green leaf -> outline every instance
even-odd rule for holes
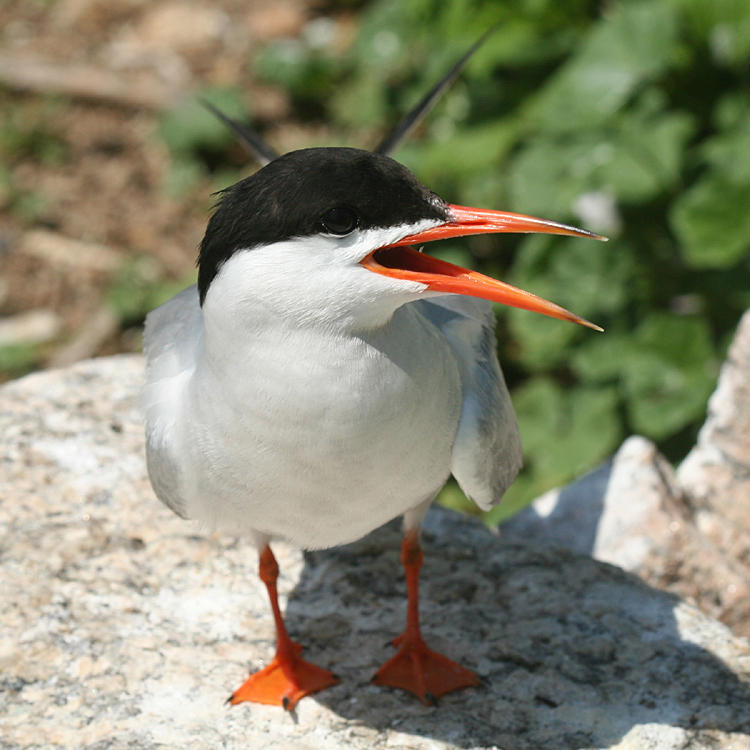
[[[632,335],[631,331],[623,332],[618,332],[607,330],[604,335],[589,338],[575,349],[571,354],[570,359],[571,368],[582,381],[588,383],[601,383],[619,380],[624,366],[629,356],[629,348],[631,344]]]
[[[619,395],[615,387],[598,387],[580,386],[565,392],[569,427],[568,440],[576,442],[574,446],[566,446],[565,452],[566,466],[571,478],[578,476],[609,456],[619,444],[623,436],[618,413]]]
[[[750,184],[750,111],[739,122],[731,128],[704,142],[701,150],[705,160],[711,164],[715,170],[724,179],[741,187]]]
[[[507,168],[511,206],[516,210],[531,214],[562,218],[570,215],[576,200],[581,194],[600,187],[590,178],[602,157],[610,158],[606,149],[597,151],[595,142],[590,139],[583,140],[559,141],[555,139],[539,138],[525,146]]]
[[[557,367],[565,361],[569,347],[579,334],[573,324],[535,314],[531,312],[510,308],[507,313],[509,329],[512,333],[516,345],[514,359],[532,372],[538,372]],[[536,293],[537,287],[533,287]]]
[[[729,180],[721,174],[709,173],[676,200],[670,212],[670,223],[680,242],[687,262],[693,268],[724,268],[732,266],[746,256],[750,247],[750,183],[738,184]]]
[[[730,130],[739,127],[750,115],[750,98],[748,98],[747,93],[742,87],[737,90],[731,90],[720,98],[715,107],[713,115],[714,126],[719,130]]]
[[[514,144],[517,137],[518,125],[515,121],[500,119],[482,125],[463,127],[450,136],[441,140],[433,139],[417,144],[407,144],[397,152],[398,158],[411,166],[427,184],[434,184],[448,174],[459,180],[488,172],[487,165],[499,163]]]
[[[665,190],[674,186],[679,180],[684,149],[694,130],[693,117],[683,112],[656,113],[636,112],[623,113],[619,120],[616,134],[612,140],[613,151],[612,158],[603,164],[599,171],[599,180],[623,201],[643,201],[654,197]]]
[[[667,437],[704,414],[707,399],[715,381],[717,367],[706,321],[696,317],[678,317],[664,313],[652,313],[636,330],[623,363],[623,380],[630,419],[636,431],[657,440]]]
[[[713,59],[721,65],[739,66],[750,58],[750,5],[744,0],[679,0],[679,4],[690,31],[705,45],[710,49]]]
[[[559,304],[582,316],[598,322],[601,316],[614,314],[626,305],[630,297],[635,266],[632,255],[616,243],[601,243],[592,241],[537,235],[524,240],[511,274],[511,283]],[[548,318],[525,311],[512,309],[508,314],[509,326],[517,345],[517,359],[534,372],[562,364],[569,355],[568,346],[576,339],[590,340],[594,333],[570,323]]]
[[[612,15],[596,24],[578,51],[549,82],[532,102],[528,112],[530,119],[539,129],[549,132],[567,132],[598,126],[619,110],[637,87],[651,80],[668,68],[678,37],[677,13],[668,3],[650,2],[632,2],[615,6]]]
[[[538,376],[513,392],[513,399],[518,417],[524,449],[525,467],[521,475],[499,507],[491,512],[486,519],[489,523],[496,523],[508,516],[546,490],[566,483],[576,476],[596,465],[614,450],[622,438],[622,432],[617,412],[618,396],[615,388],[576,387],[564,389],[548,378]]]
[[[239,92],[230,88],[206,88],[191,94],[162,117],[158,130],[161,137],[172,152],[188,156],[201,148],[220,148],[232,141],[234,136],[227,126],[203,105],[201,100],[205,99],[229,116],[243,120],[247,117],[248,111]]]
[[[514,392],[514,401],[518,415],[525,452],[534,469],[553,485],[579,473],[584,468],[594,464],[608,455],[621,436],[616,413],[618,398],[616,390],[611,387],[598,388],[588,387],[563,388],[547,378],[538,377]]]
[[[643,97],[634,110],[623,113],[609,129],[566,136],[540,137],[525,147],[511,164],[509,180],[512,205],[518,210],[533,213],[551,213],[559,218],[572,215],[577,199],[584,193],[604,191],[625,202],[641,202],[654,197],[675,185],[679,179],[685,145],[694,129],[693,120],[689,115],[679,112],[653,111],[649,104],[650,95]]]

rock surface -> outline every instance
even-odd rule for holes
[[[750,637],[750,310],[741,321],[721,371],[717,388],[709,401],[707,419],[699,434],[697,444],[678,468],[677,478],[686,495],[693,512],[696,526],[707,543],[721,551],[732,566],[717,587],[719,614],[723,621],[739,633]]]
[[[503,538],[548,544],[587,554],[637,573],[647,582],[694,600],[705,612],[727,624],[739,635],[750,636],[750,311],[740,323],[709,406],[708,416],[695,447],[675,473],[651,442],[638,436],[628,439],[612,459],[568,487],[547,493],[501,528]]]
[[[673,532],[677,530],[682,513],[678,499],[680,495],[671,467],[649,440],[638,436],[627,439],[613,458],[569,486],[548,492],[501,527],[500,532],[505,539],[522,539],[557,546],[632,570],[639,570],[645,560],[656,554]]]
[[[299,704],[295,717],[266,706],[224,706],[224,700],[245,678],[248,667],[263,664],[272,654],[273,629],[264,592],[255,575],[255,553],[245,541],[207,534],[174,516],[155,499],[146,480],[138,397],[143,365],[138,357],[112,357],[31,376],[0,388],[2,575],[0,591],[0,733],[3,748],[144,748],[211,747],[289,750],[336,750],[340,748],[488,748],[550,750],[601,747],[636,748],[750,748],[750,645],[676,597],[654,589],[609,565],[550,546],[500,540],[475,521],[435,508],[426,523],[422,599],[424,629],[431,642],[480,674],[482,686],[444,697],[438,708],[426,708],[408,695],[370,685],[369,677],[392,652],[388,642],[403,626],[405,602],[399,563],[399,529],[393,523],[354,545],[305,555],[284,544],[274,545],[282,570],[280,586],[291,632],[306,645],[309,658],[338,672],[341,684]]]
[[[707,419],[699,434],[697,444],[680,466],[677,473],[679,481],[696,504],[720,513],[746,533],[750,532],[750,425],[750,310],[741,320],[720,375],[718,385],[709,402]]]

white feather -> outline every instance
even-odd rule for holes
[[[187,289],[149,315],[144,336],[147,370],[146,403],[148,468],[156,494],[178,513],[235,533],[248,533],[257,538],[281,536],[305,548],[327,547],[352,541],[394,517],[426,507],[453,470],[462,487],[484,507],[497,500],[517,470],[520,449],[513,414],[494,353],[494,337],[484,303],[464,305],[447,295],[409,305],[432,294],[422,284],[402,281],[372,273],[358,264],[369,250],[438,223],[429,221],[406,227],[358,232],[347,238],[316,237],[235,253],[218,271],[200,308],[196,288]],[[455,319],[446,321],[434,313],[441,310]]]

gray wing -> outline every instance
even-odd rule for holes
[[[463,400],[458,432],[453,449],[451,470],[462,490],[484,511],[497,504],[516,476],[522,465],[522,448],[517,421],[496,353],[495,321],[491,303],[479,299],[456,295],[446,295],[416,302],[421,313],[440,330],[449,344],[457,360],[462,384]]]
[[[146,318],[143,339],[143,347],[146,358],[147,379],[149,383],[177,375],[194,366],[196,349],[202,335],[202,313],[199,303],[199,297],[196,285],[192,285],[149,313]]]
[[[194,285],[184,290],[149,314],[145,324],[143,346],[146,362],[146,385],[144,389],[144,406],[146,421],[147,466],[152,486],[159,499],[180,516],[187,517],[182,485],[185,480],[179,447],[181,438],[179,417],[186,386],[193,372],[197,351],[201,344],[203,332],[202,312],[199,303],[198,291]]]

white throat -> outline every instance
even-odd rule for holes
[[[382,247],[409,235],[440,224],[438,220],[425,220],[417,223],[382,229],[357,230],[342,238],[324,235],[291,239],[266,246],[237,251],[221,266],[206,294],[203,310],[207,336],[210,340],[213,331],[221,331],[224,337],[229,331],[242,332],[293,327],[322,326],[352,333],[385,325],[399,307],[423,296],[427,288],[424,284],[389,278],[368,270],[359,264],[374,248]]]

